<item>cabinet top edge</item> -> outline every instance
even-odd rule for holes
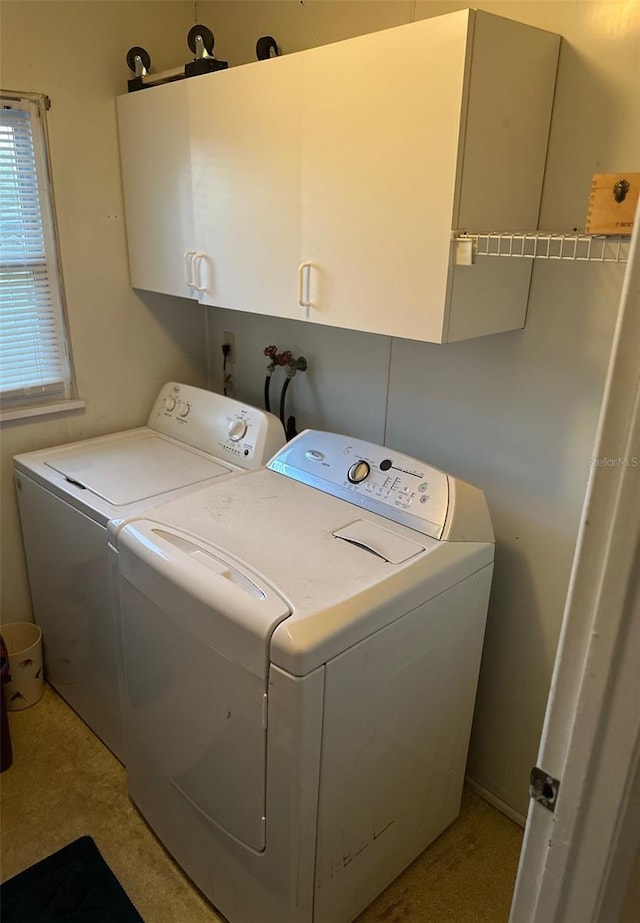
[[[294,50],[268,60],[275,61],[293,58],[303,55],[319,53],[324,49],[347,43],[355,43],[372,39],[386,34],[430,28],[432,24],[446,21],[459,24],[460,32],[468,36],[468,40],[472,40],[476,23],[500,22],[505,25],[510,24],[514,27],[540,35],[544,34],[560,42],[561,36],[551,31],[484,10],[468,7],[458,10],[427,17],[385,28],[359,34],[314,46]],[[233,64],[227,69],[215,72],[217,78],[238,68],[265,66],[266,61],[250,61],[245,63]],[[183,79],[198,80],[197,76],[163,82],[151,83],[143,89],[147,91],[182,83]],[[116,100],[130,97],[132,93],[117,93]],[[200,78],[210,78],[215,76],[211,73],[199,75]]]

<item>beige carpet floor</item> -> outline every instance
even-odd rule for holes
[[[223,920],[195,889],[159,843],[127,797],[124,768],[48,685],[41,701],[33,707],[9,714],[14,764],[0,776],[1,848],[0,880],[5,880],[82,835],[91,835],[146,923],[212,923]],[[461,815],[358,919],[358,923],[507,923],[522,837],[521,829],[471,791],[465,790]]]

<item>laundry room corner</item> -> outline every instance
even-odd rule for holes
[[[127,258],[115,104],[115,97],[126,89],[126,52],[136,35],[152,36],[159,65],[168,65],[181,55],[185,34],[193,18],[193,4],[182,2],[93,2],[89,4],[62,1],[26,3],[8,0],[1,5],[0,83],[5,90],[46,94],[51,100],[47,120],[62,269],[78,395],[85,408],[2,423],[1,437],[2,574],[1,619],[6,622],[32,618],[15,498],[11,459],[16,454],[143,424],[158,389],[168,380],[180,380],[198,386],[208,385],[202,310],[160,294],[137,292],[130,287]],[[140,157],[152,157],[154,152],[141,150]]]

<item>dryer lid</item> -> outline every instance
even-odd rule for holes
[[[166,493],[230,473],[231,469],[198,452],[154,434],[142,433],[138,438],[124,442],[91,447],[79,447],[46,461],[46,465],[66,478],[115,506],[122,506]]]
[[[291,615],[290,604],[265,578],[224,549],[152,520],[140,519],[128,523],[118,535],[118,564],[121,581],[135,586],[139,599],[144,598],[160,608],[173,610],[177,631],[188,631],[205,645],[214,647],[227,658],[266,683],[268,672],[270,638],[276,626]]]

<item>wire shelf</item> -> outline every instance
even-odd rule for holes
[[[457,247],[457,263],[462,264],[469,264],[475,261],[476,256],[498,256],[516,258],[612,263],[627,263],[629,255],[631,237],[572,234],[549,234],[534,232],[521,232],[470,234],[454,231],[454,237]]]

